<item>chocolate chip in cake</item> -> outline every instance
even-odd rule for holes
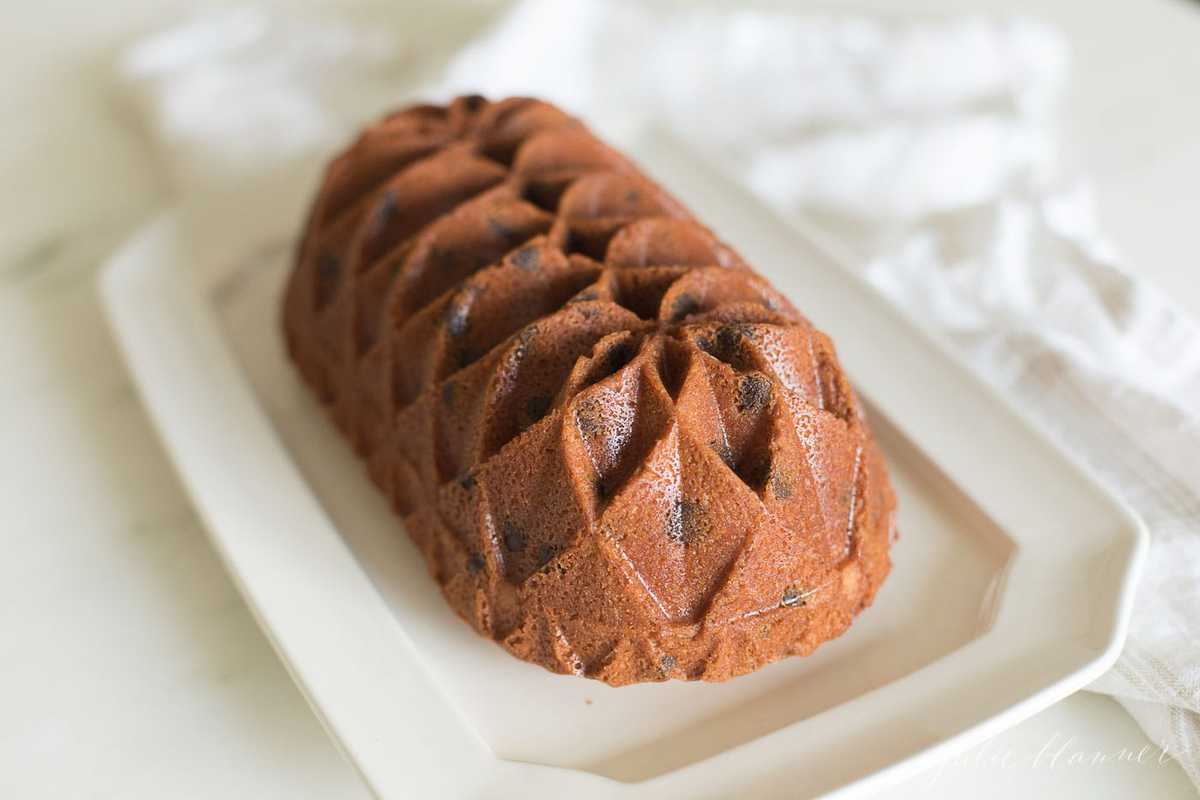
[[[780,605],[785,608],[800,607],[805,606],[805,600],[803,595],[795,589],[789,588],[783,593]]]
[[[502,239],[509,241],[517,237],[519,231],[510,226],[496,216],[488,216],[486,221],[490,230]]]
[[[608,374],[612,374],[624,367],[633,359],[636,354],[636,350],[632,342],[627,340],[619,343],[610,348],[605,357],[605,369]]]
[[[789,500],[792,496],[792,488],[790,482],[781,472],[777,472],[772,476],[771,485],[772,489],[776,498],[780,500]]]
[[[604,429],[604,405],[597,397],[589,396],[578,402],[576,406],[575,417],[576,428],[583,436],[591,436],[600,432]]]
[[[468,571],[472,574],[479,574],[485,567],[485,560],[478,554],[472,554],[467,560],[466,564]]]
[[[377,228],[382,228],[391,222],[395,217],[398,211],[397,199],[394,191],[390,189],[384,191],[382,198],[376,209],[375,218],[375,224]]]
[[[769,406],[772,398],[773,386],[769,378],[761,373],[752,373],[743,376],[740,380],[737,393],[736,404],[739,411],[743,413],[758,413]]]
[[[535,246],[527,246],[522,248],[512,255],[511,261],[517,268],[527,272],[533,272],[539,269],[540,265],[540,254],[539,249]]]
[[[458,298],[453,298],[446,308],[443,317],[443,321],[446,332],[452,337],[460,337],[466,332],[469,321],[469,305]]]
[[[694,296],[684,293],[678,296],[672,304],[671,315],[671,321],[678,322],[695,313],[700,310],[701,306]]]
[[[736,469],[736,463],[732,451],[726,442],[719,441],[713,441],[709,443],[710,448],[719,456],[724,464],[731,469]]]
[[[502,538],[505,548],[509,551],[514,553],[523,551],[525,547],[526,541],[524,533],[510,520],[506,518],[502,524]]]
[[[671,541],[681,544],[687,544],[698,538],[701,532],[704,512],[702,507],[697,503],[686,498],[678,498],[674,504],[668,516],[666,534]]]
[[[711,345],[706,352],[738,369],[745,369],[748,365],[748,360],[744,351],[744,344],[746,339],[752,338],[752,328],[744,323],[731,323],[722,326],[717,330]]]
[[[717,349],[723,352],[731,352],[740,346],[744,335],[743,326],[736,324],[728,324],[720,327],[716,332],[715,343]]]

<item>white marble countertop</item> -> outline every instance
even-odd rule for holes
[[[6,9],[0,32],[0,97],[7,120],[0,132],[0,359],[4,380],[0,388],[0,527],[9,546],[0,564],[0,662],[6,666],[0,689],[0,796],[27,798],[124,797],[361,797],[365,791],[322,732],[221,569],[138,403],[97,305],[92,281],[97,263],[163,201],[163,187],[106,91],[106,58],[120,39],[194,5],[184,0],[121,0],[92,4],[45,0]],[[997,0],[909,0],[902,10],[1023,9],[1059,25],[1074,47],[1075,60],[1065,125],[1072,161],[1096,179],[1102,217],[1131,269],[1152,278],[1194,314],[1200,315],[1200,284],[1195,281],[1196,186],[1200,185],[1200,4],[1186,0],[1001,2]],[[949,764],[898,788],[892,797],[1189,797],[1195,793],[1178,766],[1159,755],[1119,706],[1105,697],[1080,692]],[[901,4],[859,0],[852,7],[901,10]]]

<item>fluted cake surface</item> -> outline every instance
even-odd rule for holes
[[[517,98],[491,103],[475,96],[400,110],[372,126],[330,165],[311,212],[286,294],[283,325],[290,354],[394,504],[451,606],[476,629],[518,656],[554,671],[581,674],[616,684],[672,678],[722,680],[792,654],[803,654],[843,632],[889,572],[894,503],[885,468],[830,341],[676,200],[563,111],[539,101]]]

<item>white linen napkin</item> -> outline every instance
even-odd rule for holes
[[[1030,20],[966,18],[912,21],[580,0],[527,0],[512,7],[453,59],[435,81],[420,84],[420,65],[432,59],[427,37],[405,22],[241,9],[209,13],[131,44],[118,63],[118,85],[142,122],[179,197],[205,236],[220,235],[232,251],[251,252],[265,240],[294,232],[322,161],[363,121],[417,96],[442,99],[458,91],[542,96],[582,114],[603,134],[620,142],[645,124],[666,125],[779,209],[816,222],[839,240],[871,279],[915,319],[952,343],[981,374],[1016,401],[1128,502],[1145,519],[1153,539],[1125,650],[1114,668],[1090,688],[1115,696],[1200,787],[1200,377],[1200,330],[1155,290],[1124,273],[1094,219],[1086,185],[1059,174],[1053,117],[1067,71],[1067,49],[1053,30]]]

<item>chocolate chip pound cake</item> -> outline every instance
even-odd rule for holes
[[[895,505],[886,470],[830,340],[669,194],[565,112],[536,100],[515,98],[493,103],[472,95],[443,106],[421,105],[392,114],[369,128],[329,166],[309,218],[286,294],[283,322],[289,351],[303,375],[366,462],[370,476],[387,493],[452,608],[479,632],[528,662],[618,685],[671,678],[719,681],[812,649],[841,633],[872,599],[888,572]]]

